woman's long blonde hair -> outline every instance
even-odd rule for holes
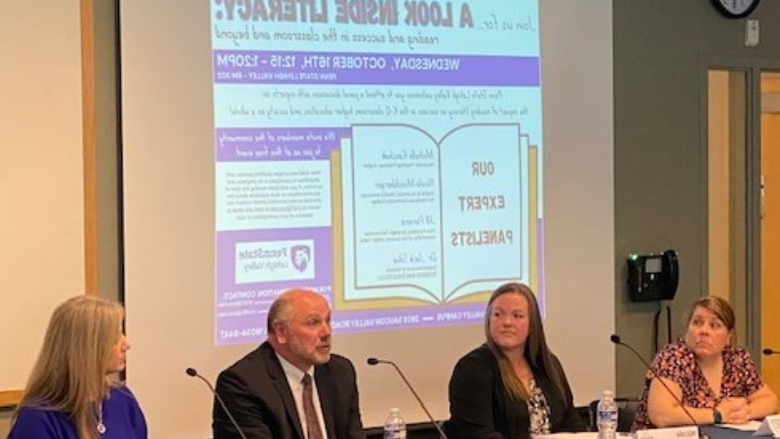
[[[117,303],[93,296],[77,296],[61,304],[53,313],[47,329],[43,344],[18,408],[29,407],[62,412],[72,420],[80,439],[97,439],[98,412],[102,400],[106,398],[110,388],[120,384],[117,374],[107,374],[112,359],[114,347],[122,335],[123,308]]]
[[[498,287],[492,294],[488,302],[484,325],[487,344],[497,359],[502,381],[505,389],[514,399],[527,401],[530,396],[527,390],[515,373],[510,361],[492,339],[490,332],[490,325],[493,305],[496,299],[505,294],[516,294],[525,298],[528,302],[528,311],[529,325],[528,334],[523,355],[528,362],[534,374],[543,374],[548,378],[562,398],[566,399],[564,383],[564,379],[547,345],[541,317],[535,295],[526,284],[511,282]]]

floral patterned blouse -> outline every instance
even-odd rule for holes
[[[656,355],[651,366],[651,370],[646,373],[644,390],[635,417],[633,430],[653,427],[648,416],[647,403],[650,383],[653,377],[653,373],[660,377],[669,379],[679,385],[682,390],[682,401],[685,406],[696,408],[715,408],[722,399],[730,397],[747,397],[760,389],[763,385],[755,364],[747,351],[741,348],[728,347],[722,352],[723,362],[723,376],[721,382],[720,397],[711,389],[696,360],[694,354],[682,340],[667,346]]]
[[[542,389],[536,385],[535,381],[532,378],[530,383],[531,393],[528,403],[528,409],[530,421],[529,430],[530,437],[534,437],[538,435],[547,434],[551,434],[551,424],[549,418],[549,407]]]

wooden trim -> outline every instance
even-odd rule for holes
[[[96,103],[95,86],[94,0],[80,0],[81,26],[82,107],[83,145],[84,215],[84,234],[85,290],[86,294],[94,295],[98,293],[98,237],[97,182],[97,137],[95,123],[95,107]]]
[[[10,390],[8,391],[0,391],[0,408],[13,407],[17,405],[21,401],[21,397],[23,392],[20,390]]]

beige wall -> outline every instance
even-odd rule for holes
[[[94,292],[113,299],[119,298],[117,153],[115,47],[115,2],[93,2],[89,0],[65,0],[54,5],[30,4],[0,0],[4,12],[0,17],[0,58],[4,62],[0,74],[0,301],[0,347],[13,355],[0,354],[0,404],[16,401],[36,355],[51,311],[68,296]],[[0,434],[7,428],[10,412],[0,410]]]
[[[83,192],[80,15],[78,0],[65,0],[47,3],[0,0],[0,99],[0,301],[0,393],[22,388],[38,350],[50,314],[55,306],[67,297],[84,293],[84,201]]]

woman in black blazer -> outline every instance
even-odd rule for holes
[[[450,382],[449,393],[451,418],[446,425],[450,439],[517,439],[563,431],[585,431],[585,426],[574,407],[572,393],[560,363],[547,347],[537,302],[529,286],[517,283],[508,283],[495,290],[488,303],[485,320],[486,343],[460,359],[455,368]]]

